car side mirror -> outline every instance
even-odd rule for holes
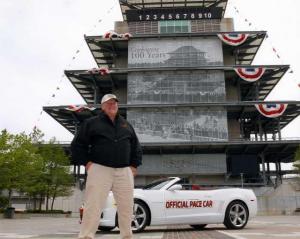
[[[178,184],[174,184],[176,185],[173,185],[168,189],[169,191],[182,190],[183,186],[182,188],[182,185]]]

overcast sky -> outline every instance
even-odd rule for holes
[[[43,106],[79,104],[85,103],[75,89],[63,75],[64,70],[69,69],[76,70],[96,67],[95,62],[84,40],[84,35],[100,35],[113,28],[114,21],[118,21],[122,19],[118,0],[0,0],[0,80],[1,84],[0,91],[1,106],[0,115],[0,130],[6,128],[10,133],[31,132],[32,128],[36,125],[44,132],[47,139],[55,136],[59,141],[68,141],[72,140],[72,135],[45,112],[40,115]],[[229,0],[225,16],[234,18],[236,30],[268,30],[269,37],[263,44],[253,64],[290,64],[294,74],[287,73],[270,96],[268,100],[300,100],[300,68],[299,64],[300,46],[300,32],[299,28],[300,20],[300,0]],[[299,117],[283,130],[283,137],[300,137],[300,119]],[[271,48],[275,48],[281,59],[278,59]]]

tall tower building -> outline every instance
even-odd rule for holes
[[[142,185],[156,178],[168,176],[180,176],[188,178],[191,182],[211,185],[220,184],[266,185],[278,182],[282,175],[281,162],[291,162],[300,140],[285,140],[281,135],[281,130],[300,114],[300,102],[264,101],[268,95],[288,70],[289,65],[251,65],[266,35],[266,31],[235,32],[232,19],[223,17],[228,0],[126,0],[119,0],[124,21],[116,22],[114,31],[108,32],[102,36],[84,36],[98,67],[90,70],[78,70],[66,71],[65,74],[88,105],[44,107],[45,111],[72,133],[76,132],[83,120],[97,114],[100,109],[99,101],[105,93],[114,93],[120,98],[120,113],[132,124],[136,131],[143,148],[143,164],[139,169],[139,174],[136,180],[136,185]],[[270,162],[276,165],[276,180],[271,181]],[[76,173],[80,172],[77,165]]]

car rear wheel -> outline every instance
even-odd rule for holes
[[[246,226],[246,225],[248,221],[248,217],[249,215],[247,207],[244,202],[238,201],[232,201],[228,206],[226,210],[224,222],[224,225],[229,229],[241,229]]]
[[[148,207],[143,202],[136,200],[134,202],[133,214],[132,227],[133,232],[139,232],[144,230],[144,229],[148,224],[149,219],[150,221],[150,213]]]
[[[196,225],[189,225],[195,229],[200,230],[201,230],[208,224],[200,224]]]
[[[107,232],[112,230],[116,227],[101,226],[98,226],[98,229],[102,231],[106,231]]]

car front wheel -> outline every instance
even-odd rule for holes
[[[134,202],[133,214],[132,227],[133,232],[139,232],[143,230],[147,226],[148,222],[150,219],[150,213],[148,207],[143,202],[136,200]]]
[[[229,229],[241,229],[246,226],[246,225],[248,221],[248,217],[249,215],[247,207],[244,202],[238,201],[232,201],[228,206],[226,210],[224,222],[224,225]]]

